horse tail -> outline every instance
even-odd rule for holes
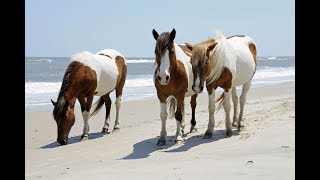
[[[216,103],[220,102],[216,110],[218,112],[221,108],[223,104],[224,98],[224,94],[223,92],[217,100],[216,98],[216,102],[214,103]]]
[[[104,100],[101,96],[99,99],[99,100],[96,101],[94,105],[95,107],[94,111],[91,113],[90,117],[91,117],[97,114],[103,105],[104,104]]]
[[[169,117],[171,120],[174,116],[176,110],[177,102],[176,104],[176,99],[173,97],[168,97],[166,103],[167,101],[167,108],[169,111]]]

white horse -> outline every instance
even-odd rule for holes
[[[227,38],[221,33],[218,31],[216,37],[200,43],[193,46],[187,43],[187,47],[192,51],[191,63],[193,67],[194,78],[193,89],[196,93],[202,93],[204,83],[206,80],[206,86],[209,98],[209,119],[208,128],[205,134],[204,138],[212,138],[215,122],[214,118],[215,104],[215,91],[217,87],[223,88],[224,92],[218,100],[221,101],[219,108],[223,105],[226,115],[225,126],[226,124],[226,134],[229,138],[233,133],[230,118],[230,108],[231,110],[230,98],[232,91],[232,97],[234,108],[233,125],[238,127],[239,131],[241,126],[243,126],[243,120],[242,118],[247,94],[250,88],[252,79],[255,73],[257,64],[256,63],[256,45],[253,39],[248,36],[240,35],[232,36]],[[237,108],[238,102],[238,98],[236,90],[236,86],[238,86],[243,84],[240,100],[240,112],[239,117]]]

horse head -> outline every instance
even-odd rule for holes
[[[209,40],[204,43],[197,44],[193,46],[190,44],[186,43],[188,49],[192,51],[192,55],[190,59],[190,64],[191,62],[193,72],[194,80],[192,87],[192,90],[196,93],[200,93],[203,91],[204,87],[204,83],[209,75],[213,66],[214,66],[213,61],[210,60],[211,54],[212,54],[214,49],[217,44],[218,43],[214,41],[216,40],[210,39],[212,40]]]
[[[75,121],[75,117],[73,109],[74,103],[70,104],[71,103],[67,100],[64,100],[64,97],[57,102],[54,102],[52,99],[51,101],[54,107],[53,111],[53,115],[55,122],[56,120],[57,128],[57,142],[61,145],[66,145],[68,142],[68,136],[72,126],[74,125]]]
[[[174,29],[170,32],[165,32],[160,35],[153,29],[152,34],[153,32],[153,36],[156,41],[155,53],[156,57],[156,63],[155,78],[158,79],[159,83],[162,85],[166,85],[169,83],[170,79],[170,75],[171,69],[175,67],[176,65],[176,57],[175,53],[174,40],[176,33],[175,29]]]

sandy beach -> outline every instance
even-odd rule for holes
[[[40,112],[25,112],[25,175],[26,179],[153,179],[174,179],[178,180],[193,179],[215,179],[219,180],[234,179],[255,179],[295,179],[295,82],[273,86],[250,89],[244,113],[245,128],[239,133],[235,128],[233,137],[225,138],[225,114],[223,108],[215,115],[216,123],[213,139],[202,139],[208,125],[208,102],[207,93],[200,94],[197,100],[196,119],[198,132],[189,134],[191,114],[190,98],[185,98],[186,110],[185,144],[178,146],[174,145],[174,137],[176,129],[176,120],[167,119],[167,145],[163,146],[156,145],[160,133],[161,123],[159,115],[160,109],[158,100],[149,100],[122,102],[120,114],[120,131],[107,134],[100,133],[104,123],[105,115],[104,108],[95,116],[89,120],[90,130],[89,140],[80,142],[83,126],[83,121],[80,109],[75,109],[76,121],[69,135],[69,144],[65,146],[59,146],[56,141],[57,135],[57,128],[52,116],[52,111]],[[113,102],[111,113],[111,127],[113,127],[115,118],[115,107]],[[238,96],[242,92],[238,90]],[[216,96],[220,95],[219,91]]]

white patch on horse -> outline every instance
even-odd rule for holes
[[[82,114],[84,122],[83,136],[88,136],[89,131],[89,127],[88,120],[90,116],[90,112],[89,112],[85,110],[85,111],[82,112]]]
[[[182,62],[186,71],[187,76],[188,80],[188,87],[187,91],[185,95],[185,97],[188,97],[193,95],[196,93],[192,90],[193,80],[193,75],[192,66],[190,62],[190,57],[186,55],[182,49],[175,43],[174,44],[175,48],[176,58],[178,61]]]
[[[194,89],[198,92],[200,92],[200,76],[198,72],[197,76],[197,80],[196,78],[195,83]]]
[[[123,96],[119,95],[120,96],[116,97],[116,103],[115,101],[116,109],[116,117],[115,124],[115,128],[119,128],[120,126],[119,117],[119,113],[121,105],[121,97]]]
[[[248,82],[248,80],[252,78],[254,73],[256,69],[256,65],[253,58],[252,54],[249,48],[249,44],[255,44],[254,40],[247,36],[243,37],[235,37],[228,39],[229,44],[232,46],[233,54],[235,54],[234,59],[233,66],[236,70],[233,75],[235,77],[233,80],[233,85],[236,86],[241,85]]]
[[[167,84],[166,77],[166,76],[170,76],[169,70],[170,66],[169,52],[170,51],[166,50],[162,58],[161,59],[161,63],[160,65],[158,77],[159,75],[161,78],[160,84],[164,85]]]
[[[161,103],[160,106],[161,111],[160,113],[161,123],[162,121],[161,126],[160,138],[166,139],[164,138],[167,136],[166,125],[167,115],[168,115],[167,111],[167,107],[166,103]]]
[[[94,71],[96,72],[97,78],[97,87],[95,91],[98,92],[96,95],[101,96],[106,94],[114,89],[117,83],[117,78],[119,73],[114,59],[108,58],[110,57],[89,53],[91,52],[85,51],[80,53],[79,53],[71,57],[71,62],[73,61],[77,61],[89,67]],[[112,55],[114,53],[111,53],[111,57]]]
[[[119,56],[123,58],[124,59],[126,58],[119,52],[113,49],[103,49],[105,50],[101,50],[95,54],[100,54],[109,55],[114,61],[116,57]],[[126,66],[126,62],[125,60],[125,64]]]

